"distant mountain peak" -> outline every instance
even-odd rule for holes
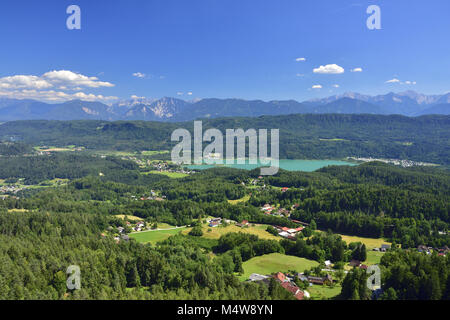
[[[361,113],[380,114],[398,114],[410,116],[429,114],[448,114],[450,102],[450,93],[442,95],[426,95],[410,90],[403,92],[372,96],[353,92],[300,102],[293,100],[275,100],[271,101],[255,100],[247,100],[236,98],[221,99],[217,98],[208,98],[189,101],[166,96],[159,99],[152,99],[134,96],[128,100],[122,100],[110,106],[104,104],[100,102],[76,100],[52,104],[31,100],[23,100],[4,98],[0,98],[0,121],[45,119],[52,120],[80,120],[87,119],[110,120],[180,121],[186,121],[203,118],[234,117],[257,117],[265,115],[279,115],[307,113],[338,113],[357,114]]]

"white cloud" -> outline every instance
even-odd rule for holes
[[[408,81],[402,81],[396,78],[394,78],[385,82],[386,83],[391,84],[398,83],[396,84],[407,85],[416,85],[417,83],[416,81],[412,81],[406,80]]]
[[[15,75],[11,76],[0,78],[0,89],[9,89],[7,90],[14,89],[29,88],[38,89],[46,89],[54,86],[49,82],[37,76],[29,75]]]
[[[341,74],[345,72],[344,68],[336,64],[327,64],[329,65],[322,66],[322,65],[318,68],[313,69],[314,74],[315,73],[322,74]]]
[[[132,74],[134,77],[141,78],[145,78],[146,76],[146,74],[140,72],[136,72]]]
[[[302,57],[301,57],[294,59],[298,62],[302,62],[306,61],[306,58]]]
[[[335,85],[332,85],[332,87],[337,88],[341,87],[337,84],[333,84]]]
[[[101,81],[96,77],[91,77],[67,70],[52,70],[40,76],[32,75],[15,75],[0,78],[0,96],[16,99],[33,99],[51,102],[61,102],[76,99],[80,99],[88,101],[98,101],[107,102],[117,99],[117,97],[92,94],[83,92],[83,88],[115,87],[112,83]]]
[[[191,96],[193,93],[191,92],[189,92],[186,94]]]
[[[322,85],[314,85],[313,84],[312,89],[321,89],[322,87]]]
[[[185,93],[181,92],[177,92],[176,94],[179,96],[183,95]]]
[[[385,82],[387,83],[400,83],[400,80],[396,78],[394,78],[392,79]]]
[[[357,68],[352,69],[349,71],[354,72],[362,72],[363,70],[363,69],[359,67]]]
[[[304,77],[305,75],[306,74],[297,73],[296,76],[299,77]]]
[[[87,87],[91,88],[108,87],[114,87],[114,84],[107,82],[99,81],[98,77],[90,77],[77,73],[67,70],[57,70],[59,71],[54,70],[46,73],[42,75],[42,79],[44,79],[49,82],[53,84],[64,85],[70,87]]]
[[[90,93],[79,92],[73,93],[68,93],[60,91],[50,90],[46,90],[42,91],[33,89],[22,89],[24,90],[4,91],[0,90],[0,97],[3,97],[15,99],[32,99],[49,102],[63,102],[77,99],[87,101],[100,101],[106,103],[119,99],[114,96],[109,96],[97,95]]]

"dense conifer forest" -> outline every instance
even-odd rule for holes
[[[196,172],[177,179],[147,172],[135,162],[122,157],[102,156],[82,153],[53,153],[49,155],[0,156],[0,177],[6,185],[21,184],[24,189],[0,199],[0,294],[2,299],[293,299],[276,281],[269,284],[239,281],[238,277],[243,271],[243,263],[255,257],[277,253],[304,258],[321,263],[331,259],[338,267],[354,258],[365,260],[366,248],[357,243],[351,245],[343,241],[339,234],[377,238],[382,237],[391,242],[394,248],[381,259],[380,266],[383,270],[383,293],[378,299],[449,299],[449,258],[435,253],[429,256],[416,251],[418,246],[441,248],[449,245],[450,176],[447,170],[439,168],[405,168],[374,162],[352,167],[327,167],[315,172],[290,172],[282,170],[276,175],[263,178],[265,187],[249,188],[249,182],[258,180],[259,170],[250,171],[227,168],[217,168]],[[204,238],[198,228],[188,234],[178,234],[158,243],[142,244],[133,239],[117,242],[108,230],[129,227],[117,214],[137,217],[150,224],[164,223],[175,226],[196,226],[208,216],[267,225],[269,231],[278,226],[297,228],[299,220],[309,224],[295,239],[270,240],[242,233],[227,233],[216,239]],[[368,276],[355,269],[343,277],[341,299],[368,299],[373,297],[362,284]],[[65,272],[68,265],[79,265],[83,272],[83,286],[81,290],[67,290]],[[259,207],[267,203],[284,208],[293,208],[290,218],[264,214]],[[149,196],[154,191],[164,201],[142,201],[137,199]],[[47,184],[52,179],[63,179],[64,184],[56,185]]]

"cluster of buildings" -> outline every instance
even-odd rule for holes
[[[16,193],[25,189],[25,188],[20,186],[14,185],[5,185],[0,187],[0,193],[16,194]]]
[[[428,247],[424,245],[419,245],[417,249],[419,252],[423,253],[430,254],[433,252],[437,252],[439,256],[446,256],[450,251],[449,247],[447,246],[441,247],[443,248],[438,248]]]
[[[146,229],[146,223],[143,221],[137,221],[137,222],[133,224],[129,221],[126,221],[126,226],[132,229],[133,230],[131,231],[138,232],[142,231]],[[118,235],[115,236],[114,239],[117,243],[121,241],[119,240],[129,241],[129,237],[126,233],[126,229],[124,227],[120,226],[118,228],[117,226]],[[113,229],[112,225],[107,229],[112,230],[114,230]]]
[[[142,201],[148,200],[163,201],[167,198],[166,197],[165,195],[159,196],[158,197],[157,193],[153,190],[150,191],[150,196],[145,195],[140,197],[133,195],[130,197],[134,200],[138,200],[138,199]]]
[[[217,227],[221,225],[224,222],[228,224],[235,223],[235,221],[227,219],[217,218],[208,218],[207,221],[209,227]],[[246,220],[244,220],[240,223],[236,223],[236,226],[243,227],[250,225],[248,224],[250,223]]]
[[[282,237],[287,239],[296,240],[296,235],[304,229],[305,228],[301,226],[296,228],[292,228],[276,226],[274,228],[278,231],[278,235]]]
[[[185,169],[181,167],[174,169],[170,168],[169,164],[166,162],[150,162],[150,160],[149,159],[149,163],[153,169],[153,170],[161,172],[170,172],[186,174],[190,174],[193,172],[189,170],[185,170]]]
[[[209,228],[210,227],[217,227],[222,224],[222,218],[213,218],[208,220],[207,220]]]
[[[327,274],[327,275],[322,277],[314,276],[306,276],[303,274],[298,273],[297,276],[301,281],[305,281],[309,282],[310,286],[313,285],[321,285],[330,284],[334,282],[334,281],[331,275]]]
[[[410,160],[392,159],[373,158],[369,157],[368,158],[362,157],[349,157],[346,159],[367,162],[371,162],[376,161],[399,166],[406,168],[406,167],[421,166],[436,166],[435,164],[422,162],[418,162]]]
[[[276,207],[269,204],[265,204],[264,206],[260,208],[263,213],[265,214],[283,217],[289,217],[290,215],[290,211],[284,208],[276,208]]]
[[[47,155],[45,156],[50,156],[51,154],[51,152],[47,151],[37,151],[37,155],[42,156]]]
[[[251,179],[248,181],[249,185],[258,186],[260,190],[261,189],[271,188],[271,186],[270,185],[266,185],[265,181],[263,176],[259,176],[258,178],[252,179]],[[283,192],[287,191],[288,188],[282,188]]]
[[[310,298],[309,293],[305,290],[301,290],[294,281],[296,276],[300,281],[308,281],[310,286],[315,285],[321,285],[330,284],[334,282],[333,278],[328,274],[322,277],[312,276],[305,276],[302,272],[295,275],[286,274],[281,272],[276,273],[271,275],[263,275],[255,273],[251,274],[248,281],[262,281],[268,284],[271,278],[275,279],[284,289],[292,293],[293,296],[298,300],[303,300],[306,296],[306,298]]]
[[[373,248],[373,251],[385,252],[391,249],[391,245],[389,244],[382,244],[380,248]]]
[[[115,243],[119,243],[121,240],[125,241],[129,241],[130,239],[128,235],[126,234],[122,234],[119,236],[114,237],[114,240],[117,242]]]
[[[367,270],[368,266],[364,264],[361,263],[361,261],[354,259],[350,261],[349,264],[350,267],[354,267],[362,269]]]
[[[144,221],[140,221],[136,223],[134,227],[132,227],[133,231],[138,232],[142,231],[145,227],[145,223]]]
[[[150,196],[148,197],[144,196],[140,198],[141,201],[150,200],[160,201],[164,201],[166,199],[166,195],[165,197],[164,195],[160,197],[156,196]]]
[[[265,276],[267,275],[254,274],[250,274],[249,281],[262,281],[268,284],[271,278],[274,278],[284,289],[288,291],[298,300],[303,300],[305,297],[309,298],[309,292],[300,290],[293,280],[293,278],[286,276],[283,272],[279,272],[272,275]]]
[[[246,220],[244,220],[240,223],[236,223],[236,226],[243,228],[243,227],[247,227],[249,224],[250,223]]]

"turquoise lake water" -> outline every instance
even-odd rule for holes
[[[311,172],[327,166],[334,165],[345,165],[354,166],[358,164],[350,162],[345,161],[335,160],[305,160],[285,159],[283,160],[279,160],[279,168],[289,171],[300,171]],[[222,165],[223,164],[211,165],[207,164],[199,165],[192,165],[186,166],[190,169],[202,170],[211,168],[216,166],[217,167],[223,166],[241,169],[251,170],[262,166],[260,163],[256,164],[249,164],[247,160],[245,164],[239,164],[235,163]]]

